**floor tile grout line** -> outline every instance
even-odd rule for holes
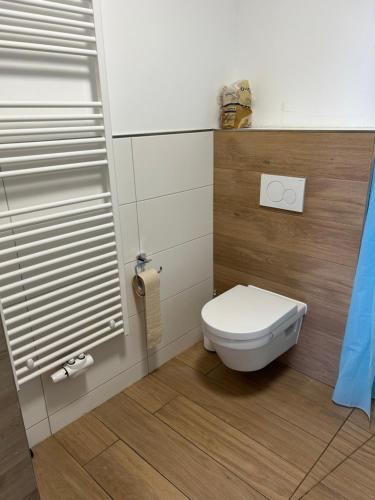
[[[215,366],[209,370],[203,375],[206,375],[208,377],[210,373],[211,373],[222,364],[224,364],[220,361],[222,360],[219,360],[219,363]]]
[[[90,415],[101,424],[111,433],[114,434],[111,430],[94,415],[93,411],[88,411],[90,412],[86,413],[80,417],[67,426],[66,425],[65,429],[70,425],[72,425],[85,417],[85,416]],[[98,456],[103,452],[107,450],[107,449],[118,441],[118,439],[112,443],[104,448],[100,453],[83,464],[80,464],[83,468],[90,462]],[[59,444],[74,458],[74,457],[68,449],[64,444],[64,443],[60,441],[57,435],[59,431],[56,432],[56,433],[52,435]],[[75,460],[78,462],[77,458]],[[62,430],[65,428],[61,429]]]
[[[108,496],[113,500],[115,499],[98,483],[98,481],[90,474],[66,448],[65,446],[60,443],[60,440],[59,442],[53,434],[49,439],[54,439],[66,452],[78,466],[84,473],[88,475],[89,478],[93,480],[104,493],[104,494]]]
[[[166,476],[161,472],[151,463],[136,450],[136,449],[123,439],[119,435],[114,429],[112,429],[108,426],[101,420],[99,416],[95,415],[96,418],[104,425],[114,434],[117,436],[118,440],[125,444],[128,447],[135,453],[154,470],[163,477],[185,497],[190,500],[194,500],[185,493],[177,486]],[[130,396],[124,395],[128,398]],[[139,403],[135,403],[140,406]]]
[[[298,489],[303,483],[314,468],[319,462],[323,456],[329,448],[334,440],[346,423],[352,414],[353,412],[353,408],[340,426],[334,434],[329,442],[316,460],[311,467],[304,478],[294,491],[292,496],[295,494]]]
[[[86,466],[99,457],[104,453],[110,448],[120,441],[120,439],[116,436],[117,439],[114,442],[107,446],[99,453],[83,464],[82,465],[82,466],[90,475],[92,474],[88,471],[87,471]]]
[[[139,405],[151,415],[153,415],[160,410],[180,396],[182,395],[176,391],[174,391],[178,394],[175,396],[165,403],[159,408],[154,411],[152,411],[147,408],[137,401],[137,399],[132,396],[131,395],[126,393],[126,389],[120,392],[131,399]],[[153,380],[160,384],[165,385],[165,384],[161,382],[157,379],[153,377]],[[145,377],[151,377],[153,372],[152,372]]]
[[[296,466],[271,448],[260,442],[256,439],[245,434],[239,429],[233,425],[229,424],[213,413],[209,409],[205,408],[200,404],[193,401],[182,393],[173,389],[181,396],[191,401],[201,408],[220,420],[231,427],[250,439],[251,439],[259,445],[271,452],[279,458],[295,468],[304,474],[305,474],[305,471]],[[288,420],[260,405],[261,408],[265,409],[274,415],[291,425],[304,432],[315,439],[321,441],[325,445],[327,444],[319,438],[298,426],[292,423]],[[179,361],[198,373],[202,376],[207,376],[191,367],[182,361],[178,360]],[[234,395],[239,396],[236,393],[224,387],[227,391]],[[247,411],[248,409],[239,402],[238,404]],[[223,386],[217,383],[215,384],[222,388]],[[212,378],[208,380],[213,380]]]
[[[304,498],[306,494],[313,490],[315,487],[324,482],[324,480],[336,470],[349,459],[357,452],[367,444],[370,440],[374,438],[375,435],[372,435],[369,437],[360,445],[348,455],[328,473],[315,485],[307,492],[304,494],[302,498]]]
[[[198,406],[203,410],[209,413],[213,416],[240,433],[245,437],[249,438],[260,446],[267,450],[271,452],[280,459],[290,465],[294,467],[302,473],[306,472],[290,462],[284,457],[280,455],[271,448],[260,442],[254,438],[244,433],[242,430],[227,422],[213,413],[208,409],[204,407],[200,404],[192,400],[191,399],[175,389],[172,389],[179,394],[171,401],[175,400],[179,396],[189,400],[194,404]],[[178,360],[187,366],[201,375],[206,377],[206,375],[193,368],[189,365],[180,360]],[[316,439],[320,439],[315,436],[309,434]],[[288,420],[283,419],[293,426]],[[228,391],[235,395],[236,395],[233,391]],[[158,379],[157,380],[165,385],[163,382]],[[239,403],[242,408],[246,408]],[[278,414],[274,414],[280,418],[283,418],[276,415]],[[296,428],[300,429],[297,425]]]
[[[178,434],[182,438],[188,442],[220,466],[253,489],[258,493],[262,495],[266,500],[273,500],[269,497],[265,496],[265,494],[259,491],[255,486],[251,484],[246,480],[242,478],[232,471],[226,466],[202,448],[196,443],[182,434],[177,430],[170,425],[157,415],[158,411],[154,415],[158,420],[164,424],[174,432]],[[182,395],[178,395],[184,397],[193,403],[196,404],[188,398]],[[234,429],[234,427],[230,426]]]
[[[316,381],[318,383],[330,389],[332,389],[332,387],[325,383],[306,375],[299,371],[295,368],[285,364],[280,361],[279,360],[278,364],[283,367],[296,372],[302,375],[310,380]],[[303,398],[316,405],[317,403],[320,407],[321,405],[316,400],[312,399],[311,399],[307,396],[300,396],[303,397]],[[209,377],[209,379],[224,387],[222,383],[221,385],[216,379],[212,378]],[[257,387],[261,388],[260,384],[256,382],[251,383]],[[208,375],[214,370],[210,370],[207,375]],[[265,407],[268,411],[273,412],[273,410],[269,410],[269,409]],[[258,404],[263,407],[263,405],[259,403]],[[307,431],[310,434],[314,436],[314,435]],[[346,419],[349,416],[345,416]],[[284,418],[282,417],[280,416],[280,418]]]
[[[289,420],[275,412],[275,411],[268,408],[259,402],[255,403],[260,407],[276,416],[277,417],[300,430],[301,430],[310,436],[317,440],[318,440],[324,444],[326,444],[326,442],[322,440],[322,439],[296,424],[289,421]],[[236,396],[239,396],[239,394],[225,386],[226,385],[222,384],[215,379],[208,377],[207,378],[220,388],[225,389],[232,394]],[[245,408],[240,402],[239,404],[244,408]],[[201,375],[203,375],[200,371]]]
[[[179,355],[177,355],[176,358],[177,359],[184,364],[195,371],[202,375],[207,376],[207,375],[221,364],[220,360],[218,364],[218,365],[210,369],[206,372],[201,372],[203,371],[199,370],[182,359],[179,358]]]

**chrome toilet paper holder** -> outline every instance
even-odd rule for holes
[[[151,262],[153,260],[150,258],[148,258],[146,253],[145,252],[141,252],[136,256],[135,275],[138,276],[139,272],[143,272],[146,264]],[[159,275],[162,271],[162,267],[161,265],[158,271]]]

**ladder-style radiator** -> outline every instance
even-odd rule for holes
[[[65,58],[81,58],[90,68],[95,67],[95,100],[87,102],[55,100],[51,101],[28,101],[0,102],[0,186],[5,194],[10,181],[12,186],[26,178],[48,175],[66,179],[67,185],[73,172],[88,172],[92,169],[103,177],[103,191],[62,199],[49,195],[53,201],[11,208],[7,196],[1,201],[0,224],[0,310],[18,387],[28,381],[62,365],[67,361],[125,332],[124,315],[124,282],[116,232],[118,221],[116,193],[111,188],[114,184],[114,178],[109,117],[105,83],[103,47],[100,29],[94,30],[100,21],[99,5],[95,2],[31,0],[12,0],[3,8],[0,4],[0,55],[21,51],[23,55],[44,53],[55,54],[57,66],[62,53]]]

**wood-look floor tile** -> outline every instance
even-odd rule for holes
[[[361,411],[363,410],[355,409],[349,417],[349,421],[355,424],[363,429],[373,435],[375,434],[375,400],[373,400],[372,406],[372,410],[371,419],[369,420],[365,412]]]
[[[326,408],[329,412],[339,416],[341,418],[345,418],[349,415],[351,410],[348,408],[332,404],[332,395],[333,391],[332,387],[308,376],[282,363],[276,361],[263,369],[252,373],[251,378],[254,382],[262,386],[272,384],[273,389],[277,389],[280,387],[284,389],[289,389],[295,393],[307,399],[319,404],[320,407]]]
[[[266,379],[261,383],[259,379],[260,373],[244,373],[231,370],[222,365],[209,373],[209,377],[239,395],[252,395],[253,402],[258,404],[271,411],[302,429],[306,429],[312,434],[327,443],[329,442],[345,420],[346,416],[342,414],[342,409],[337,410],[336,406],[328,400],[324,405],[300,394],[301,388],[294,390],[292,385],[286,386],[277,382],[277,376],[269,376],[266,368],[261,375]],[[299,386],[297,381],[294,386]],[[351,412],[348,408],[347,413]]]
[[[114,500],[180,500],[188,498],[179,491],[165,478],[160,474],[122,441],[118,441],[87,464],[85,468],[108,493]]]
[[[306,494],[303,498],[306,500],[349,500],[337,492],[332,490],[322,483],[320,483]]]
[[[238,395],[219,385],[209,378],[177,360],[172,360],[154,372],[153,376],[167,384],[175,390],[219,418],[280,456],[303,471],[307,473],[326,447],[324,442],[257,404],[253,396],[253,390]]]
[[[317,484],[324,479],[324,477],[330,473],[340,464],[346,459],[346,455],[340,452],[331,446],[329,446],[300,485],[299,487],[290,500],[297,500],[301,498]]]
[[[181,396],[166,405],[156,414],[171,427],[195,444],[204,451],[267,497],[273,499],[284,499],[288,498],[303,478],[304,473],[250,438],[184,397]]]
[[[246,500],[263,498],[258,492],[185,439],[156,417],[148,412],[126,395],[121,393],[94,410],[96,416],[144,459],[188,497],[197,500],[241,499]]]
[[[358,500],[371,499],[375,498],[375,441],[369,441],[358,450],[323,480],[323,484],[338,494],[343,496],[351,500]]]
[[[71,424],[57,432],[54,436],[67,451],[82,465],[83,465],[98,455],[117,440],[117,437],[98,420],[93,414],[90,413],[85,415]]]
[[[173,399],[178,395],[175,391],[166,385],[149,375],[126,389],[124,392],[147,410],[153,413],[158,410],[164,405]]]
[[[347,456],[351,454],[355,451],[367,441],[371,436],[370,432],[367,431],[361,427],[354,423],[349,419],[348,419],[341,428],[333,440],[330,446],[334,447],[334,448]]]
[[[92,500],[108,500],[110,498],[94,480],[71,456],[52,436],[33,448],[34,454],[33,463],[41,500],[81,500],[89,498]]]
[[[176,357],[181,361],[182,361],[191,367],[205,374],[220,364],[222,364],[216,353],[206,351],[203,346],[203,342],[199,342]]]

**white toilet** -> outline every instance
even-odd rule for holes
[[[239,371],[255,371],[264,367],[297,343],[299,334],[304,316],[307,310],[307,304],[252,286],[238,285],[213,299],[202,308],[202,319],[205,348],[216,352],[227,367]]]

